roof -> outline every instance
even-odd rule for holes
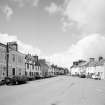
[[[38,61],[41,66],[45,66],[48,67],[48,65],[46,63],[45,59],[39,59],[39,61]]]
[[[105,64],[105,59],[103,59],[99,61],[96,63],[96,66],[101,66]]]
[[[6,45],[2,43],[0,43],[0,46],[6,47]]]
[[[100,59],[102,60],[97,60],[85,62],[82,62],[77,65],[72,65],[71,68],[81,67],[85,66],[86,67],[92,67],[101,66],[105,64],[105,59]]]
[[[40,64],[41,63],[37,62],[36,61],[35,66],[40,66]]]
[[[11,50],[21,54],[24,55],[25,55],[25,54],[17,50],[17,51],[13,49],[13,48],[9,46],[9,50],[10,48]],[[0,43],[0,47],[1,46],[6,48],[8,46],[6,44]],[[12,43],[12,42],[11,41],[11,43]]]
[[[87,66],[88,61],[87,63],[86,61],[84,62],[79,63],[78,67],[79,65],[79,67],[86,66]]]
[[[95,67],[97,63],[96,61],[91,61],[93,62],[88,62],[87,65],[89,67]]]

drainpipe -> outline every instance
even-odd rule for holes
[[[9,46],[7,42],[6,51],[6,59],[7,57],[6,61],[7,73],[7,78],[8,76],[8,69],[9,57]]]

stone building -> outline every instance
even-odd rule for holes
[[[0,79],[4,79],[5,77],[9,77],[18,76],[25,75],[25,55],[19,52],[18,50],[18,46],[16,42],[12,42],[12,43],[10,42],[8,43],[7,44],[7,45],[0,43]]]
[[[7,74],[6,73],[6,45],[5,45],[1,43],[0,44],[0,80],[4,79],[5,78]]]
[[[13,50],[12,49],[9,53],[9,57],[8,68],[8,74],[9,78],[11,76],[20,76],[25,75],[25,55],[17,51]]]

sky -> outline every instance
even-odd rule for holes
[[[34,54],[32,55],[38,54],[40,57],[45,58],[52,63],[57,64],[61,66],[69,67],[71,66],[73,61],[80,59],[87,59],[91,57],[93,57],[97,58],[101,56],[105,57],[105,53],[104,55],[105,49],[105,0],[0,0],[0,43],[4,43],[12,41],[16,41],[19,45],[19,51],[23,53],[29,53]]]

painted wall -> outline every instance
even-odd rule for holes
[[[80,72],[80,68],[78,67],[75,67],[71,68],[70,72],[71,70],[71,75],[79,74]]]
[[[101,78],[101,79],[105,79],[105,69],[104,65],[102,66],[96,66],[95,74],[99,74]]]

